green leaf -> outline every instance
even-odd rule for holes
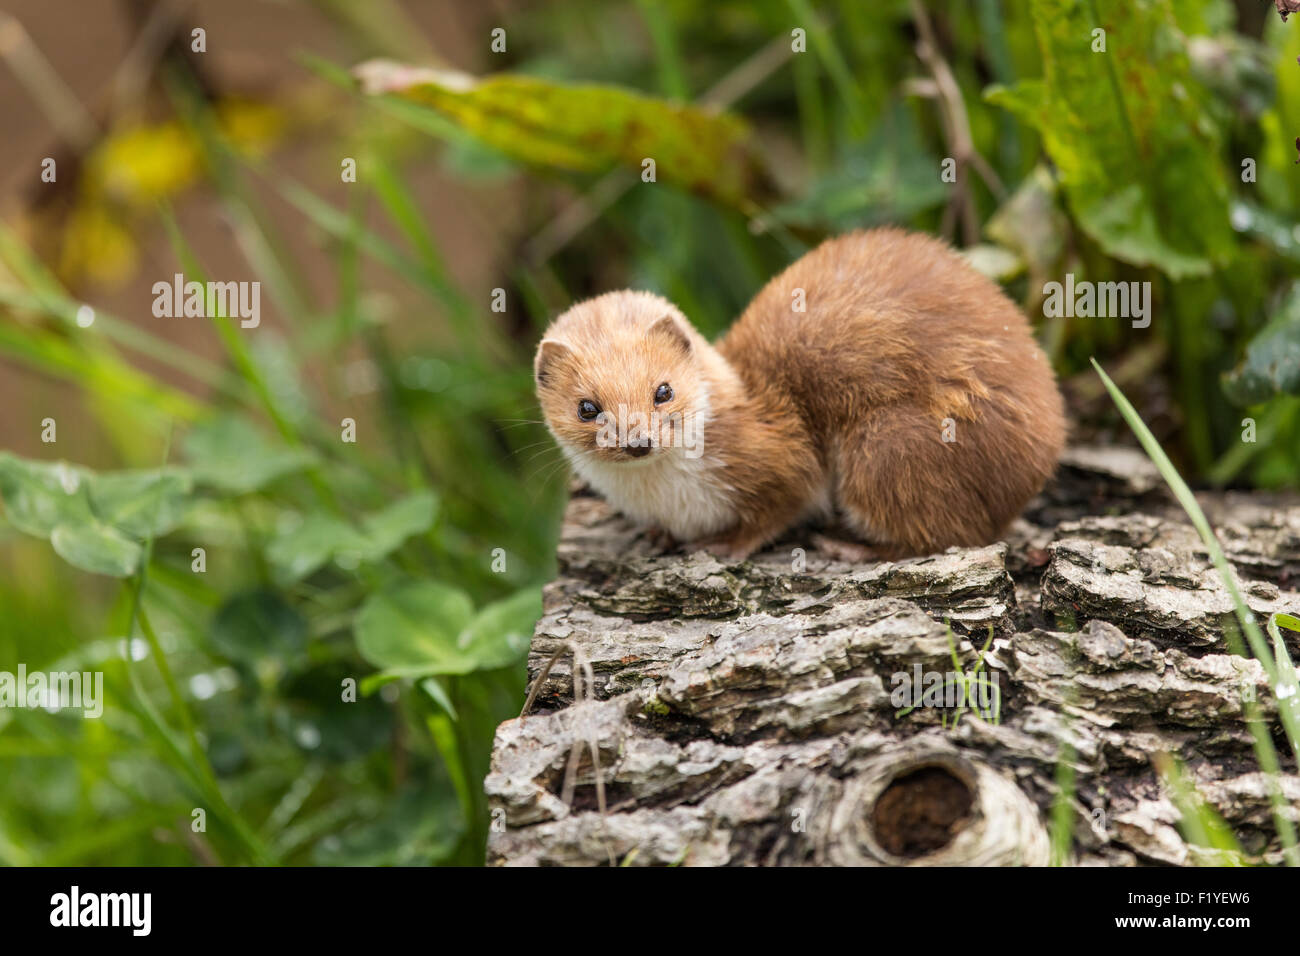
[[[502,73],[480,78],[457,72],[406,66],[376,59],[360,65],[354,72],[368,94],[390,94],[426,106],[483,142],[527,164],[577,172],[602,172],[619,165],[641,171],[644,158],[654,158],[657,178],[734,205],[744,198],[759,174],[756,159],[748,148],[749,130],[744,122],[733,115],[649,97],[613,86],[569,85],[533,76]]]
[[[1234,370],[1224,375],[1223,388],[1230,401],[1243,406],[1264,401],[1282,393],[1300,395],[1300,284],[1294,286],[1278,315],[1252,339],[1242,360]]]
[[[125,536],[112,527],[92,519],[76,524],[63,524],[56,526],[49,537],[55,551],[73,566],[86,571],[118,577],[128,577],[137,569],[143,553],[141,545]]]
[[[323,567],[331,558],[350,559],[353,567],[358,560],[377,561],[388,555],[412,535],[424,532],[432,525],[437,500],[431,492],[421,490],[363,519],[361,531],[342,519],[320,512],[309,513],[298,526],[274,539],[267,550],[267,557],[275,569],[277,580],[283,584],[295,582]]]
[[[409,537],[425,532],[431,527],[436,510],[436,497],[428,490],[414,493],[367,517],[363,522],[367,540],[363,553],[366,560],[377,560],[392,552]]]
[[[528,652],[534,625],[543,613],[540,588],[526,588],[503,600],[488,605],[481,610],[470,625],[458,638],[458,646],[474,657],[480,669],[489,669],[509,665]]]
[[[1185,44],[1170,0],[1031,0],[1031,11],[1044,68],[1044,77],[989,91],[988,99],[1015,112],[1036,128],[1056,166],[1078,224],[1110,255],[1137,265],[1154,265],[1174,278],[1204,274],[1231,255],[1236,245],[1229,221],[1227,184],[1219,157],[1220,136],[1201,104],[1204,92],[1191,73]],[[1093,52],[1093,29],[1105,29],[1106,52]]]
[[[98,520],[130,537],[143,538],[150,534],[161,535],[173,529],[188,508],[193,479],[185,469],[174,468],[98,473],[62,462],[27,461],[7,453],[0,453],[0,496],[4,497],[10,522],[26,533],[46,537],[59,525]]]
[[[366,660],[380,669],[412,669],[421,673],[463,674],[474,670],[474,662],[457,648],[457,637],[473,618],[473,606],[469,597],[455,588],[433,581],[407,583],[371,596],[359,610],[354,625],[358,649]]]
[[[315,463],[315,455],[307,449],[273,444],[256,428],[244,419],[232,416],[223,416],[194,427],[185,437],[183,447],[197,483],[238,494],[257,490],[276,479]]]
[[[129,535],[139,538],[162,535],[171,531],[183,517],[189,505],[193,482],[189,471],[177,468],[139,470],[87,475],[87,489],[93,512],[106,523]]]
[[[1272,639],[1273,649],[1278,671],[1278,680],[1274,690],[1275,696],[1279,710],[1286,710],[1289,714],[1293,725],[1300,725],[1300,681],[1297,677],[1296,670],[1280,631],[1281,626],[1293,631],[1300,631],[1300,619],[1281,613],[1274,613],[1266,623],[1266,629]]]
[[[53,463],[26,460],[6,452],[0,452],[0,495],[5,502],[7,518],[12,525],[25,533],[47,538],[59,524],[73,524],[94,519],[84,492],[85,470],[61,462]]]
[[[0,453],[0,492],[9,522],[23,532],[49,539],[57,554],[76,567],[94,573],[124,577],[136,572],[143,553],[138,540],[154,534],[170,532],[190,504],[191,479],[183,469],[128,471],[100,474],[62,462],[29,461],[7,453]]]
[[[273,540],[267,549],[267,557],[275,570],[277,581],[282,584],[295,582],[324,566],[331,558],[340,553],[360,553],[368,544],[362,535],[343,520],[319,512],[308,514],[297,527]]]
[[[521,658],[528,648],[533,626],[541,613],[540,589],[529,588],[487,606],[475,615],[468,597],[461,592],[436,582],[412,582],[370,597],[362,607],[355,622],[358,647],[363,657],[392,676],[410,677],[467,673],[506,666]]]

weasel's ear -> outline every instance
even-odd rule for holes
[[[648,334],[669,342],[686,354],[690,354],[692,350],[692,343],[688,334],[679,321],[672,314],[666,314],[651,324]]]
[[[534,364],[536,384],[540,388],[546,386],[548,382],[548,376],[564,361],[571,355],[571,350],[561,342],[550,339],[544,339],[539,345]]]

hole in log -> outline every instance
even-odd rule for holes
[[[927,766],[904,774],[893,780],[878,798],[872,811],[872,826],[879,845],[895,857],[918,858],[944,847],[968,822],[974,796],[969,786],[949,771],[939,767]]]

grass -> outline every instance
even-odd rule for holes
[[[1133,406],[1094,358],[1093,364],[1115,404],[1197,531],[1224,586],[1232,600],[1236,619],[1247,638],[1251,653],[1262,665],[1277,703],[1280,722],[1296,763],[1300,767],[1300,714],[1296,675],[1277,628],[1279,620],[1276,616],[1268,624],[1275,643],[1271,651],[1252,612],[1246,604],[1234,571],[1195,496]],[[1269,782],[1273,818],[1287,864],[1300,867],[1295,827],[1279,783],[1280,766],[1276,750],[1253,698],[1245,698],[1243,704],[1257,759]],[[1230,629],[1224,633],[1234,654],[1245,657],[1246,651],[1235,633]],[[1219,828],[1200,823],[1192,832],[1218,832]],[[1291,629],[1298,621],[1288,615],[1280,618]],[[1166,764],[1172,779],[1176,773],[1172,764]],[[1177,789],[1186,794],[1187,787],[1179,782]]]

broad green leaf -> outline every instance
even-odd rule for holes
[[[1223,387],[1228,398],[1239,405],[1248,405],[1264,401],[1280,393],[1300,394],[1300,285],[1295,285],[1278,314],[1248,345],[1243,359],[1234,370],[1224,376]]]
[[[541,614],[540,590],[532,587],[486,607],[474,615],[469,599],[461,592],[436,582],[412,582],[370,597],[360,610],[355,626],[359,650],[368,661],[385,670],[387,676],[424,676],[467,673],[506,666],[522,657],[527,651],[534,623]]]
[[[73,566],[89,572],[119,577],[127,577],[134,573],[139,565],[143,552],[142,546],[114,528],[101,522],[92,519],[75,524],[60,524],[51,532],[50,539],[55,551]]]
[[[274,539],[267,550],[267,556],[277,573],[280,583],[292,583],[315,572],[333,558],[350,559],[350,567],[361,561],[377,561],[388,555],[410,536],[425,531],[431,526],[435,510],[435,497],[431,492],[421,491],[401,499],[388,507],[363,519],[361,531],[342,519],[319,512],[308,514],[298,526]]]
[[[276,570],[276,578],[283,584],[292,583],[314,572],[339,553],[361,553],[367,546],[366,538],[343,520],[321,513],[311,513],[293,530],[274,539],[267,548],[267,558]]]
[[[225,602],[214,616],[210,632],[211,643],[222,654],[236,660],[248,662],[261,658],[288,657],[301,653],[307,639],[307,624],[300,614],[281,597],[271,591],[255,590],[237,594]]]
[[[57,553],[75,567],[94,573],[126,577],[138,568],[143,552],[139,539],[171,531],[189,504],[190,479],[187,473],[179,469],[128,471],[100,474],[62,462],[28,461],[8,453],[0,453],[0,496],[5,501],[7,519],[15,527],[31,535],[48,538]]]
[[[192,489],[192,477],[187,470],[176,468],[116,472],[86,475],[87,491],[94,514],[108,524],[127,534],[141,539],[169,533],[182,518],[190,502],[189,496]]]
[[[99,473],[63,462],[28,461],[8,453],[0,453],[0,496],[4,498],[10,523],[26,533],[46,537],[58,526],[97,520],[131,537],[144,538],[150,534],[161,535],[173,529],[188,508],[192,481],[187,470],[174,468]]]
[[[197,483],[238,494],[254,491],[282,476],[302,469],[314,463],[316,457],[307,449],[272,443],[256,428],[244,419],[232,416],[223,416],[194,427],[185,437],[183,447]]]
[[[354,71],[367,94],[392,94],[432,109],[478,139],[512,157],[529,164],[577,172],[602,172],[619,165],[641,171],[643,159],[654,158],[657,178],[734,205],[741,200],[758,177],[758,166],[748,147],[749,127],[733,115],[654,98],[614,86],[570,85],[527,75],[497,74],[479,78],[457,72],[407,66],[376,59],[363,64]]]
[[[61,524],[75,524],[93,519],[85,492],[86,470],[61,462],[53,463],[26,460],[7,452],[0,452],[0,496],[4,500],[7,518],[12,525],[25,533],[46,538]]]
[[[457,646],[476,660],[479,669],[488,669],[506,666],[521,658],[528,651],[534,626],[543,613],[540,588],[526,588],[503,600],[487,605],[475,617],[472,623],[458,637]]]
[[[363,657],[373,665],[382,669],[408,668],[423,673],[465,674],[476,668],[474,660],[457,646],[457,636],[473,621],[473,607],[469,597],[459,590],[434,581],[408,582],[373,595],[365,601],[357,615],[354,626],[358,648]]]
[[[432,524],[436,509],[436,499],[432,492],[420,491],[407,496],[384,509],[364,518],[363,525],[367,539],[363,553],[366,560],[378,560],[393,551],[409,537],[427,531]]]
[[[1170,0],[1031,0],[1030,7],[1044,68],[1044,77],[991,91],[988,99],[1015,112],[1037,129],[1056,167],[1078,224],[1111,255],[1136,265],[1154,265],[1174,278],[1205,274],[1232,255],[1235,242],[1229,222],[1227,185],[1219,155],[1220,135],[1202,105],[1203,91],[1190,70],[1185,41]],[[1094,29],[1105,30],[1105,52],[1093,52]]]

